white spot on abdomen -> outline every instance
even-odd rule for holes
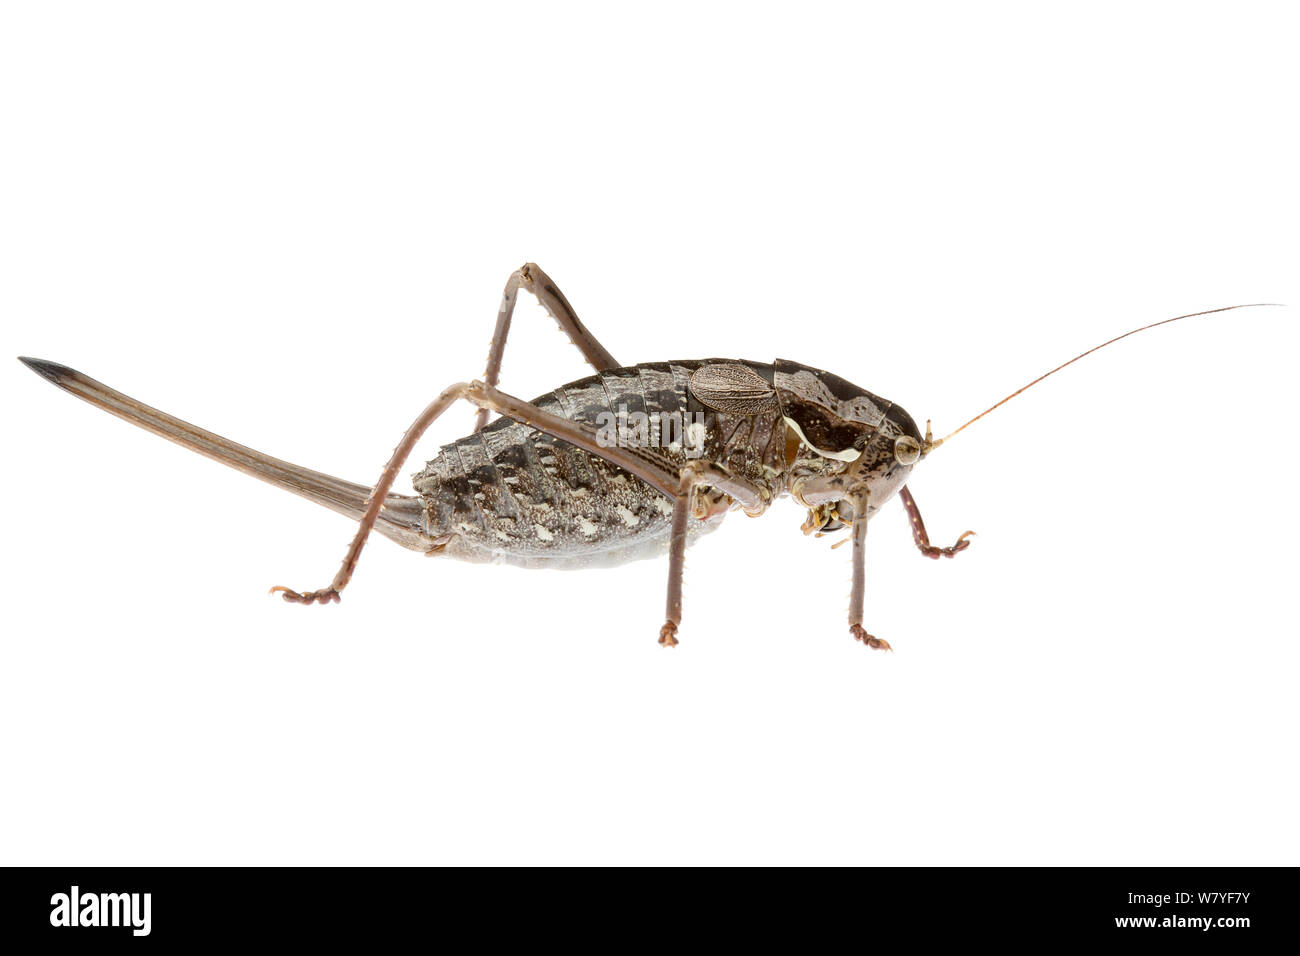
[[[626,506],[620,505],[614,509],[623,522],[629,527],[635,527],[639,522],[639,517],[631,512]]]
[[[534,527],[537,537],[543,541],[549,542],[554,539],[554,535],[541,524],[535,524]]]

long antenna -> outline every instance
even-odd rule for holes
[[[1179,316],[1152,323],[1119,335],[1088,350],[1038,377],[1010,394],[973,418],[943,438],[931,442],[927,433],[927,452],[939,446],[994,410],[1050,376],[1085,357],[1107,346],[1143,331],[1184,319],[1244,308],[1282,305],[1278,303],[1252,303],[1218,308]]]

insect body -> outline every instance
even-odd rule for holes
[[[907,434],[917,448],[922,439],[908,414],[832,375],[789,362],[770,364],[712,359],[657,363],[608,370],[561,387],[530,403],[548,413],[595,428],[606,422],[605,445],[639,447],[658,456],[667,470],[679,473],[702,461],[753,489],[749,513],[760,514],[770,502],[820,475],[845,472],[849,464],[815,450],[806,432],[858,454],[876,431],[886,438],[885,470],[870,509],[900,486],[911,466],[896,460],[892,442]],[[470,560],[497,561],[533,567],[586,567],[615,564],[664,552],[670,539],[673,499],[615,465],[548,434],[504,418],[449,445],[413,479],[424,502],[420,527],[443,553]],[[730,505],[729,496],[712,494],[709,485],[699,485],[687,534],[692,536],[715,529]],[[641,423],[642,433],[608,424],[631,418]]]
[[[915,502],[905,486],[912,467],[940,445],[900,407],[825,371],[784,360],[768,363],[721,359],[670,361],[621,367],[582,325],[565,297],[538,267],[529,263],[512,275],[505,288],[484,380],[450,386],[411,425],[373,488],[346,482],[254,451],[161,412],[57,363],[22,358],[29,367],[67,391],[152,432],[360,521],[357,533],[330,587],[308,593],[273,587],[288,601],[311,604],[338,601],[371,530],[412,549],[438,556],[532,567],[581,568],[614,564],[669,553],[667,605],[659,643],[674,646],[681,617],[681,581],[685,547],[699,535],[716,529],[729,509],[759,516],[778,498],[789,494],[808,511],[805,534],[848,529],[854,573],[849,605],[850,632],[869,647],[890,647],[863,628],[865,534],[869,518],[897,493],[909,515],[917,547],[929,558],[951,557],[969,546],[967,531],[950,547],[931,546]],[[495,388],[519,289],[532,291],[597,371],[527,403]],[[460,398],[479,406],[475,432],[446,446],[414,478],[415,496],[391,493],[394,480],[422,433]],[[490,411],[502,417],[487,425]]]

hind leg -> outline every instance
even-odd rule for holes
[[[306,604],[335,602],[351,578],[363,547],[379,516],[399,470],[426,430],[456,401],[464,399],[487,411],[497,413],[574,445],[633,474],[667,497],[676,500],[680,492],[681,472],[671,461],[650,448],[628,447],[606,447],[599,442],[596,429],[589,425],[557,416],[484,383],[477,382],[456,384],[448,388],[423,410],[405,433],[367,499],[359,527],[339,570],[329,587],[316,591],[298,592],[283,586],[272,587],[272,593],[279,592],[286,601]],[[724,485],[721,489],[728,493],[743,491],[739,486],[730,489]]]
[[[579,320],[571,304],[547,274],[534,263],[527,263],[512,274],[506,283],[490,348],[484,380],[487,385],[494,386],[498,384],[503,355],[519,291],[525,289],[533,294],[592,366],[599,372],[618,367],[618,363]],[[480,408],[476,418],[475,432],[486,426],[489,412],[488,408]]]

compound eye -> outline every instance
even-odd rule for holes
[[[915,464],[920,459],[921,451],[920,444],[910,436],[902,436],[896,439],[894,453],[898,462],[905,465]]]

